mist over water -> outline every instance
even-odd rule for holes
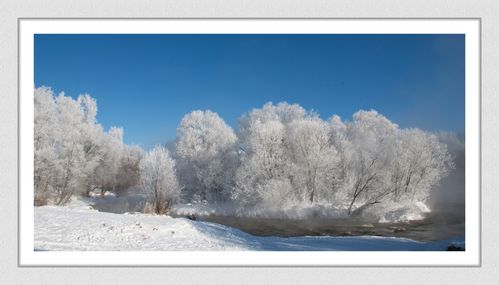
[[[449,175],[442,179],[439,186],[433,189],[428,203],[432,211],[429,218],[435,219],[441,223],[464,223],[465,219],[465,150],[464,137],[450,133],[442,133],[440,136],[441,141],[447,144],[449,151],[453,158],[455,168],[450,171]],[[474,189],[468,189],[468,191],[479,191],[478,186]]]

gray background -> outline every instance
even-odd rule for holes
[[[126,1],[122,0],[78,0],[25,1],[1,0],[0,5],[0,207],[0,284],[152,284],[156,283],[171,284],[263,284],[267,283],[300,284],[331,284],[335,283],[368,284],[494,284],[499,278],[498,268],[499,264],[499,216],[495,214],[499,200],[499,192],[493,186],[499,184],[498,166],[499,156],[496,142],[499,136],[499,102],[497,94],[499,86],[499,1],[428,0],[396,1],[383,0],[343,1],[296,0],[289,1],[243,0],[224,1],[220,0],[188,0],[178,1],[156,0],[149,1],[141,0]],[[18,17],[306,17],[482,17],[482,223],[482,266],[473,268],[249,268],[19,268],[17,257],[17,21]]]

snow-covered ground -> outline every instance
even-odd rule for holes
[[[366,236],[352,237],[337,237],[313,236],[285,238],[281,237],[261,237],[248,234],[237,229],[213,223],[171,217],[140,214],[118,214],[101,212],[94,210],[85,201],[74,201],[69,206],[61,207],[53,206],[35,207],[35,221],[34,238],[35,250],[74,250],[78,251],[93,250],[239,250],[267,250],[271,251],[320,250],[445,250],[450,243],[457,244],[464,246],[463,241],[458,239],[440,241],[436,242],[421,242],[403,238]]]

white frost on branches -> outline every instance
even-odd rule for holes
[[[147,193],[155,213],[166,213],[173,203],[191,203],[202,202],[208,205],[228,205],[241,209],[246,207],[279,209],[284,207],[324,205],[352,216],[368,213],[382,217],[389,210],[404,206],[427,205],[431,192],[453,167],[453,161],[441,135],[417,129],[403,129],[376,111],[359,110],[350,121],[333,116],[328,120],[321,119],[319,115],[296,104],[280,103],[267,103],[261,108],[252,110],[240,118],[237,133],[213,111],[194,111],[184,116],[177,129],[177,138],[170,145],[170,152],[163,147],[157,147],[145,154],[141,148],[123,143],[123,129],[114,127],[105,132],[97,120],[97,102],[88,95],[81,95],[76,100],[61,93],[57,97],[49,87],[35,88],[34,101],[35,109],[34,156],[35,206],[50,203],[59,205],[67,203],[73,195],[83,195],[95,190],[106,191],[118,191],[137,186]]]
[[[151,206],[153,210],[156,214],[163,214],[167,213],[174,202],[178,199],[180,192],[180,187],[177,181],[175,170],[175,161],[170,156],[169,152],[164,147],[156,146],[144,156],[140,163],[140,186],[146,193]]]
[[[193,199],[200,199],[214,203],[224,200],[233,186],[233,175],[237,162],[237,156],[236,152],[237,138],[234,132],[216,113],[209,111],[194,111],[184,116],[177,130],[177,138],[175,146],[175,151],[179,161],[180,180]]]
[[[101,191],[125,189],[135,185],[138,179],[138,165],[141,155],[141,150],[136,147],[127,146],[123,142],[123,129],[112,127],[106,134],[96,119],[97,109],[97,102],[88,95],[81,95],[76,100],[61,93],[57,97],[49,87],[35,88],[34,97],[34,187],[35,205],[41,205],[49,203],[60,205],[67,203],[73,195],[84,195],[99,188]],[[129,179],[124,179],[125,175]]]

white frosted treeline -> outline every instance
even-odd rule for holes
[[[337,115],[324,122],[315,112],[309,112],[296,104],[280,103],[276,105],[267,102],[261,109],[255,109],[241,117],[237,142],[233,138],[233,132],[224,124],[224,129],[204,131],[199,128],[188,128],[190,132],[196,133],[196,139],[190,141],[192,149],[202,150],[208,153],[216,153],[210,150],[225,149],[216,156],[216,171],[209,171],[209,167],[200,167],[195,178],[180,174],[180,184],[191,185],[184,190],[188,197],[197,197],[198,191],[223,193],[214,199],[204,196],[200,199],[210,204],[228,203],[253,212],[258,209],[292,208],[297,205],[329,205],[336,210],[340,209],[350,215],[400,208],[411,208],[415,205],[424,205],[430,196],[430,192],[448,172],[453,164],[445,144],[441,143],[437,135],[417,129],[402,129],[375,111],[359,111],[353,115],[353,121],[342,121]],[[199,168],[199,164],[187,160],[181,155],[177,156],[181,164],[194,169]],[[182,135],[185,131],[181,127],[176,145],[177,152],[182,146]],[[201,181],[223,178],[223,183],[208,185]],[[203,138],[205,132],[218,139],[208,140]],[[199,113],[195,111],[186,117]]]
[[[140,149],[122,144],[123,129],[112,128],[106,133],[96,121],[97,105],[89,95],[83,95],[74,100],[61,94],[56,97],[49,88],[43,87],[35,89],[35,199],[63,204],[74,194],[82,194],[95,188],[115,191],[139,184],[154,205],[160,199],[167,208],[173,204],[203,204],[218,209],[225,207],[237,210],[240,215],[246,209],[289,209],[299,206],[327,205],[335,211],[351,216],[367,213],[383,216],[388,211],[400,208],[425,208],[431,192],[454,165],[446,146],[436,134],[417,129],[403,129],[374,110],[356,112],[351,121],[344,121],[336,115],[325,121],[315,112],[308,111],[296,104],[280,103],[276,105],[268,103],[243,115],[239,121],[239,129],[237,133],[213,111],[194,111],[184,116],[177,129],[177,138],[166,148],[158,147],[144,155]]]

